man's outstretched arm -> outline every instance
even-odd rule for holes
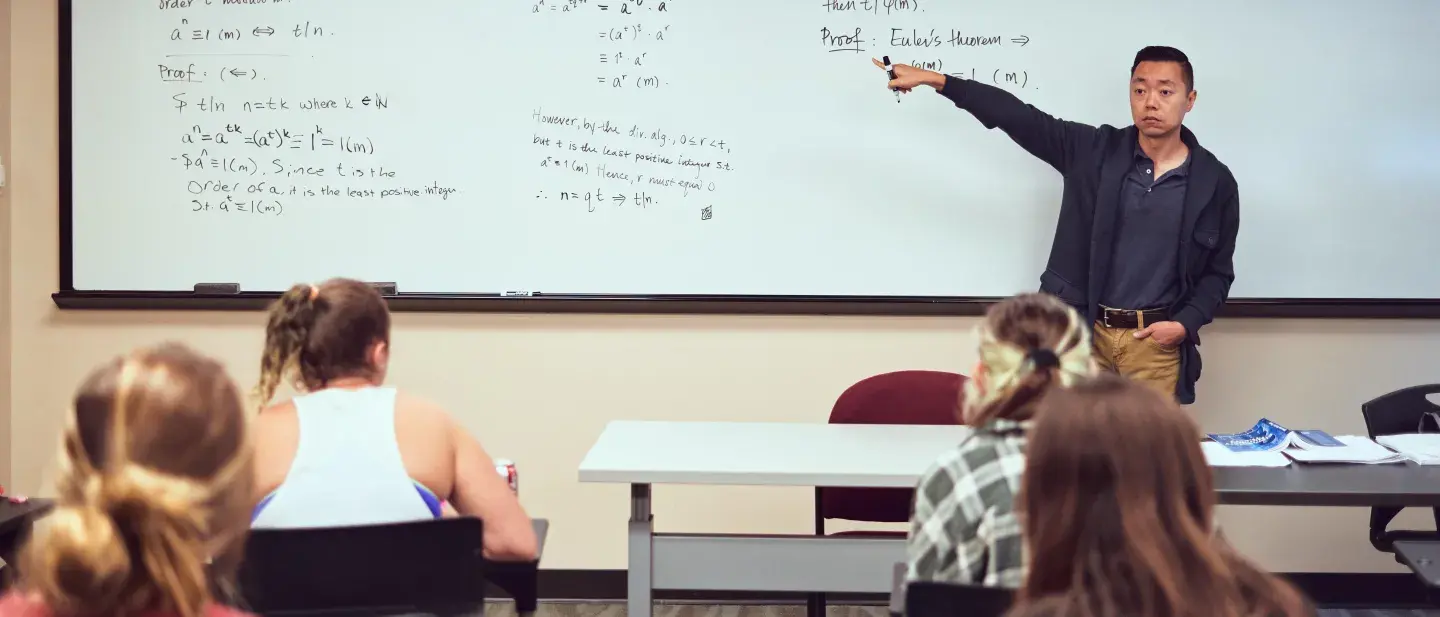
[[[1089,125],[1058,119],[1024,102],[1004,89],[907,65],[892,65],[895,75],[887,87],[906,92],[922,86],[932,87],[953,102],[956,106],[969,112],[987,128],[999,128],[1024,149],[1062,173],[1066,174],[1080,153],[1091,149],[1099,137],[1098,128]],[[884,64],[876,61],[878,67]]]

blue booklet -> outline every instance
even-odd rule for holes
[[[1248,452],[1279,451],[1291,446],[1307,449],[1322,447],[1342,447],[1346,445],[1327,433],[1317,430],[1291,430],[1263,417],[1249,430],[1239,433],[1220,434],[1212,433],[1206,435],[1212,440],[1235,452]]]

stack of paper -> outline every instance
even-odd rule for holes
[[[1201,443],[1203,453],[1209,465],[1213,467],[1284,467],[1290,465],[1290,460],[1284,455],[1277,451],[1246,451],[1240,452],[1234,451],[1219,443],[1211,441]]]
[[[1376,441],[1395,450],[1407,459],[1422,465],[1440,464],[1440,434],[1432,433],[1420,433],[1416,434],[1408,434],[1381,436]]]
[[[1406,456],[1391,450],[1363,436],[1343,435],[1334,438],[1343,445],[1337,446],[1323,446],[1307,445],[1302,441],[1299,448],[1291,448],[1284,450],[1284,454],[1297,461],[1308,463],[1352,463],[1369,464],[1402,463],[1407,460]]]

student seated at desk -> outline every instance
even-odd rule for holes
[[[459,513],[483,519],[485,554],[490,559],[528,561],[536,558],[537,542],[530,520],[480,444],[439,406],[382,385],[387,371],[390,334],[389,311],[382,296],[367,283],[336,278],[318,286],[298,285],[287,291],[270,309],[258,393],[262,405],[268,405],[281,381],[290,381],[303,394],[262,410],[256,422],[258,500],[252,525],[256,528],[325,527],[378,524],[440,517],[447,502]]]
[[[239,617],[243,614],[213,602],[209,583],[223,583],[233,577],[247,525],[254,471],[247,416],[238,390],[219,364],[176,344],[137,351],[99,367],[84,380],[65,419],[55,509],[38,521],[22,555],[20,584],[0,601],[0,617],[140,616],[159,617]]]
[[[1108,374],[1064,390],[1052,391],[1041,403],[1030,439],[1020,501],[1027,552],[1034,557],[1010,615],[1069,617],[1291,617],[1316,614],[1298,590],[1243,558],[1217,534],[1213,516],[1216,499],[1211,471],[1200,449],[1201,431],[1170,397],[1121,377]]]
[[[955,448],[944,453],[921,478],[917,488],[907,546],[908,580],[969,583],[1018,588],[1026,570],[1019,525],[1012,507],[1025,465],[1026,435],[1039,398],[1050,389],[1096,373],[1097,368],[1091,354],[1089,327],[1078,313],[1052,295],[1033,293],[1008,299],[992,307],[976,330],[980,359],[965,387],[960,404],[961,421],[974,429],[973,434]]]

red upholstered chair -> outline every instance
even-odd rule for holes
[[[957,406],[965,376],[955,373],[924,370],[908,370],[875,375],[852,385],[837,400],[828,419],[830,424],[883,424],[958,425]],[[815,487],[815,535],[826,536],[825,521],[829,519],[886,523],[909,522],[915,490],[908,488],[863,488]],[[809,595],[807,606],[808,617],[825,617],[825,594]],[[905,536],[904,532],[872,532],[846,532],[847,533],[874,535]]]

